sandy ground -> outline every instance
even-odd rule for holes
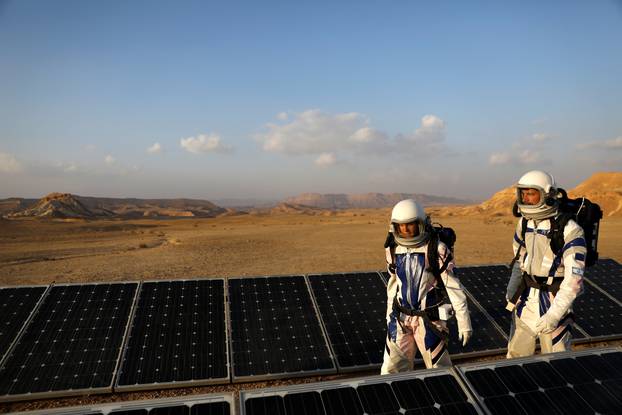
[[[336,214],[314,216],[299,214],[229,216],[211,219],[194,219],[74,222],[29,220],[0,221],[0,286],[70,282],[175,279],[181,278],[322,273],[379,270],[385,267],[383,245],[388,225],[389,209],[344,211]],[[510,217],[468,217],[444,216],[433,219],[456,230],[458,237],[455,250],[458,265],[507,263],[512,259],[511,244],[515,219]],[[130,393],[26,402],[0,405],[0,412],[105,402],[217,392],[340,378],[340,375],[317,378]],[[601,222],[599,250],[602,257],[610,257],[622,263],[622,218],[609,218]]]

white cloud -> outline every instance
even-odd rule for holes
[[[289,119],[287,112],[279,112],[281,113],[277,114],[276,118],[281,121],[285,121]]]
[[[413,133],[407,134],[400,134],[397,138],[399,145],[415,145],[418,152],[423,153],[428,153],[431,151],[439,151],[443,149],[443,144],[446,137],[446,133],[445,122],[440,118],[438,116],[429,114],[422,117],[421,122],[421,127],[417,128]]]
[[[534,133],[531,137],[533,141],[541,142],[548,141],[554,138],[551,134],[543,133]]]
[[[354,132],[350,137],[350,141],[357,143],[361,143],[365,144],[370,143],[377,143],[386,141],[388,137],[384,133],[369,127],[363,127]]]
[[[315,161],[315,164],[321,167],[325,167],[329,166],[334,165],[337,161],[336,155],[333,153],[323,153],[319,155]]]
[[[256,139],[262,143],[264,151],[284,153],[292,155],[309,154],[319,154],[349,147],[348,139],[358,130],[367,126],[368,120],[362,115],[354,112],[348,113],[328,114],[316,109],[299,112],[288,124],[280,125],[271,123],[266,125],[267,132],[256,135]]]
[[[597,148],[606,149],[622,149],[622,135],[613,139],[609,140],[589,142],[588,143],[580,144],[576,146],[579,149]]]
[[[71,173],[78,171],[78,167],[75,163],[71,162],[67,163],[59,163],[58,165],[64,172]]]
[[[511,159],[511,155],[508,153],[494,153],[490,155],[489,160],[489,164],[494,165],[501,165],[509,163]]]
[[[0,152],[0,172],[5,173],[13,174],[14,173],[18,173],[23,171],[23,167],[21,163],[16,159],[14,155],[7,153]]]
[[[219,135],[215,134],[201,134],[196,137],[181,138],[180,143],[181,147],[187,151],[196,154],[200,153],[217,152],[222,153],[229,152],[233,150],[231,146],[223,144]]]
[[[155,143],[146,149],[147,153],[152,154],[154,154],[161,153],[162,149],[162,148],[159,142],[155,142]]]
[[[489,165],[504,165],[508,164],[519,165],[526,165],[539,163],[544,161],[542,157],[540,152],[528,149],[524,149],[526,150],[511,152],[513,153],[507,152],[492,153],[489,157]]]
[[[104,159],[105,163],[109,165],[115,164],[116,160],[113,156],[109,154]]]

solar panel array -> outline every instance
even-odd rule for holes
[[[139,415],[231,415],[235,413],[234,397],[232,392],[201,395],[193,395],[181,397],[143,400],[98,404],[23,412],[18,413],[24,415]]]
[[[622,265],[611,259],[600,259],[597,263],[586,271],[585,276],[587,280],[616,300],[620,303],[622,303]]]
[[[212,279],[210,280],[186,280],[155,282],[146,282],[141,285],[138,301],[134,313],[133,321],[116,386],[117,390],[143,389],[157,387],[228,382],[229,376],[225,319],[224,279]]]
[[[106,284],[62,285],[0,289],[0,353],[6,353],[0,367],[0,401],[112,391],[113,380],[118,390],[145,389],[212,383],[315,375],[376,368],[381,364],[385,338],[386,273],[371,273],[282,276]],[[499,353],[505,349],[510,313],[505,310],[505,292],[509,271],[505,266],[460,267],[457,273],[467,291],[474,333],[470,343],[464,348],[458,343],[455,319],[450,321],[450,352],[453,358]],[[578,323],[573,335],[583,341],[622,338],[622,305],[618,302],[622,267],[616,261],[604,259],[586,271],[585,293],[576,300],[574,307]]]
[[[386,335],[386,309],[387,305],[386,286],[378,272],[366,273],[337,274],[329,275],[309,275],[308,279],[333,351],[340,370],[357,370],[365,368],[376,367],[382,363],[384,346]]]
[[[228,278],[229,307],[231,330],[231,343],[233,374],[233,381],[254,380],[292,376],[306,376],[325,373],[334,373],[336,369],[304,276],[281,276],[276,277]]]
[[[622,352],[618,349],[609,349],[538,355],[528,358],[457,366],[467,385],[485,408],[492,414],[519,414],[523,415],[536,413],[551,414],[622,414],[622,403],[620,392],[622,388]]]
[[[52,287],[37,310],[32,320],[0,368],[0,398],[8,399],[46,397],[102,391],[111,391],[112,383],[138,283],[121,283],[116,284],[62,285]]]
[[[371,414],[466,414],[482,414],[473,396],[464,386],[451,369],[430,369],[394,375],[375,376],[344,381],[320,382],[309,384],[240,392],[240,409],[242,415],[296,415]]]
[[[47,288],[47,286],[37,286],[35,287],[23,287],[1,288],[0,291],[0,363],[33,311]]]

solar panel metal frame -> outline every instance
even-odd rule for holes
[[[605,347],[603,348],[596,348],[572,351],[542,354],[538,354],[527,357],[481,362],[462,364],[454,366],[455,371],[486,413],[490,414],[486,406],[483,402],[483,397],[478,394],[474,386],[467,378],[466,373],[473,370],[488,369],[493,369],[499,367],[511,366],[535,362],[548,362],[552,360],[568,358],[613,352],[622,352],[622,347]]]
[[[11,354],[13,348],[23,333],[38,309],[44,298],[45,298],[51,287],[51,284],[46,284],[42,285],[36,285],[14,286],[0,286],[0,289],[25,288],[31,288],[46,287],[37,302],[24,322],[21,327],[18,331],[9,345],[4,355],[0,355],[0,368],[4,363],[4,359]]]
[[[320,331],[326,345],[329,356],[332,362],[333,367],[329,369],[322,369],[313,371],[291,372],[283,372],[275,374],[263,375],[235,376],[235,366],[233,356],[233,335],[229,335],[229,352],[231,380],[232,383],[252,382],[257,381],[314,376],[337,373],[336,359],[333,353],[323,327],[321,317],[314,301],[314,296],[306,278],[303,274],[284,274],[280,275],[266,275],[244,276],[230,276],[226,277],[226,311],[227,325],[232,332],[233,328],[231,321],[231,311],[229,306],[230,300],[228,281],[236,279],[270,278],[275,277],[291,277],[302,278],[311,300],[315,316],[319,324]]]
[[[190,395],[168,398],[151,399],[132,401],[122,401],[118,402],[86,405],[61,408],[45,409],[32,411],[18,412],[12,412],[8,414],[21,415],[81,415],[86,413],[97,412],[108,414],[113,411],[121,411],[146,409],[150,410],[156,408],[178,405],[185,405],[189,403],[193,405],[207,403],[214,403],[225,402],[229,403],[231,415],[236,414],[235,407],[236,402],[233,391],[216,393],[196,395]]]
[[[396,374],[376,375],[344,380],[327,381],[295,385],[246,390],[239,391],[239,415],[247,415],[245,404],[246,400],[253,398],[258,398],[278,395],[281,396],[292,393],[317,392],[345,387],[350,387],[357,388],[360,386],[379,384],[412,379],[426,379],[424,378],[445,375],[450,375],[456,380],[462,391],[466,396],[468,401],[474,408],[478,414],[484,415],[486,413],[482,409],[479,401],[453,367],[437,368],[416,370]]]
[[[318,274],[309,274],[305,275],[306,282],[311,293],[313,303],[320,320],[321,327],[328,342],[330,352],[333,357],[333,360],[338,372],[343,373],[355,372],[367,370],[378,369],[382,366],[382,363],[365,365],[340,367],[337,355],[335,352],[327,330],[318,304],[312,289],[309,277],[312,276],[329,276],[353,274],[377,274],[381,282],[383,282],[385,287],[385,293],[387,283],[379,271],[353,271],[351,272],[345,272]],[[385,325],[385,331],[386,329],[386,323]],[[386,338],[386,331],[385,336]]]
[[[136,289],[130,306],[129,313],[121,342],[114,369],[113,368],[110,384],[102,387],[53,391],[29,393],[12,395],[0,395],[0,402],[9,402],[25,400],[74,396],[96,394],[110,393],[112,392],[120,362],[121,356],[130,325],[130,319],[135,308],[138,294],[141,283],[140,281],[113,281],[109,282],[73,283],[50,284],[46,292],[46,298],[53,287],[77,286],[92,286],[101,285],[130,284],[136,284]],[[38,311],[42,303],[41,301],[36,309]],[[3,361],[1,368],[7,362]],[[34,318],[35,313],[30,319]],[[20,338],[22,337],[23,333],[21,333]]]
[[[177,388],[206,385],[231,383],[231,366],[229,342],[229,328],[227,292],[227,281],[223,276],[218,278],[204,278],[160,280],[143,280],[137,290],[137,294],[132,307],[130,322],[124,336],[122,352],[118,362],[118,366],[114,376],[114,383],[113,390],[119,392],[173,388]],[[118,385],[118,376],[122,362],[124,361],[129,339],[130,330],[133,326],[136,311],[143,283],[160,282],[191,281],[197,281],[200,280],[223,280],[223,296],[225,320],[225,345],[227,376],[222,378],[178,382],[174,381],[172,382],[154,383],[134,385]]]

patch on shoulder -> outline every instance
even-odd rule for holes
[[[579,276],[583,276],[584,274],[584,269],[579,267],[572,267],[572,274],[579,275]]]

